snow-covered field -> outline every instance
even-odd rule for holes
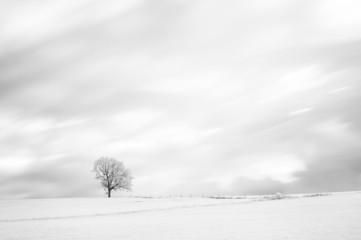
[[[87,239],[158,239],[218,239],[257,239],[298,240],[319,239],[332,240],[361,239],[361,192],[334,194],[327,196],[311,197],[261,201],[257,198],[247,199],[176,198],[168,199],[138,199],[134,198],[92,199],[47,199],[25,200],[0,200],[0,239]]]

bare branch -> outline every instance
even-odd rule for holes
[[[109,198],[111,195],[111,191],[114,190],[114,191],[121,190],[126,190],[131,191],[132,187],[131,182],[133,178],[131,174],[130,170],[126,169],[123,163],[113,158],[102,157],[94,162],[94,167],[93,172],[95,172],[95,178],[99,180],[102,186],[107,192]]]

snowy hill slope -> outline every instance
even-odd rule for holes
[[[0,201],[0,239],[135,239],[260,239],[296,239],[360,239],[361,233],[361,193],[334,194],[330,196],[287,199],[270,201],[258,201],[247,199],[209,199],[205,198],[171,199],[57,199],[13,200]]]

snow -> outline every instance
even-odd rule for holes
[[[4,240],[11,239],[123,239],[131,240],[136,239],[237,239],[279,240],[290,239],[294,240],[303,239],[360,239],[361,233],[361,194],[357,192],[311,197],[297,197],[278,200],[264,200],[264,198],[228,199],[193,198],[147,199],[130,198],[96,199],[44,199],[22,200],[0,200],[0,239]]]

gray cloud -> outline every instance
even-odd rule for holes
[[[347,4],[349,0],[340,5],[333,1],[249,1],[228,1],[220,3],[216,1],[108,1],[104,3],[87,0],[76,3],[67,0],[57,4],[39,1],[33,6],[24,2],[16,5],[7,1],[1,3],[0,34],[5,37],[0,41],[0,128],[0,171],[2,175],[2,196],[19,197],[95,196],[101,192],[88,170],[96,158],[104,155],[118,158],[133,170],[135,177],[134,188],[135,194],[252,194],[279,191],[291,192],[356,190],[360,180],[360,170],[356,159],[360,156],[360,115],[357,104],[360,99],[359,66],[361,50],[360,17]]]
[[[72,156],[57,158],[37,159],[32,162],[24,171],[16,174],[2,174],[2,187],[0,190],[2,197],[9,198],[11,197],[20,198],[67,197],[99,196],[98,183],[92,178],[93,176],[91,172],[91,161],[82,159],[78,156]]]

